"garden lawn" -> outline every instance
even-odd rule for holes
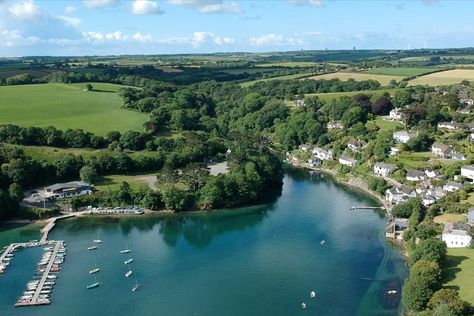
[[[140,187],[138,186],[149,187],[150,182],[151,183],[155,184],[156,180],[156,174],[136,175],[111,175],[100,177],[100,178],[95,185],[96,188],[101,191],[105,191],[118,190],[122,182],[128,182],[131,187]]]
[[[61,130],[71,129],[82,129],[100,135],[106,135],[108,131],[116,130],[122,132],[130,130],[143,131],[143,123],[148,119],[145,114],[121,108],[122,101],[117,92],[124,86],[102,83],[91,83],[95,89],[91,91],[83,91],[86,83],[76,84],[68,84],[52,83],[46,84],[8,86],[0,87],[0,124],[14,124],[26,127],[33,126],[43,127],[52,125]]]
[[[433,221],[436,223],[440,224],[453,223],[465,223],[466,221],[466,217],[468,217],[464,214],[442,214],[444,215],[439,215],[435,217],[434,217]]]
[[[375,121],[376,125],[380,128],[381,131],[395,131],[398,127],[398,129],[403,128],[403,124],[402,123],[398,121],[386,120],[381,117],[377,117]]]
[[[473,284],[474,276],[474,249],[466,248],[459,248],[457,249],[449,248],[448,251],[446,266],[444,270],[444,278],[445,282],[444,287],[459,290],[460,298],[474,305],[474,288]]]

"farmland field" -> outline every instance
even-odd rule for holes
[[[248,87],[258,82],[262,82],[276,80],[287,80],[298,79],[303,78],[310,75],[312,75],[308,73],[304,74],[299,73],[301,74],[296,74],[280,76],[273,77],[260,79],[255,80],[241,83],[240,86],[244,88],[247,87]]]
[[[371,74],[384,75],[397,76],[401,76],[408,77],[417,76],[435,71],[439,70],[435,68],[421,67],[406,67],[402,68],[390,67],[386,67],[388,68],[369,69],[371,70],[364,71],[364,73]]]
[[[355,91],[345,92],[323,93],[307,94],[304,96],[316,96],[320,99],[324,101],[328,101],[339,98],[343,96],[353,96],[358,94],[375,95],[381,95],[386,92],[390,94],[390,95],[394,95],[396,91],[400,90],[404,90],[401,88],[396,88],[392,89],[387,89],[373,90]]]
[[[470,69],[453,69],[455,70],[450,70],[429,74],[422,76],[410,81],[410,85],[419,85],[417,84],[434,86],[439,85],[446,85],[459,83],[464,80],[474,81],[474,70]]]
[[[320,65],[320,63],[313,62],[297,61],[290,61],[288,62],[281,62],[267,63],[257,64],[254,66],[259,67],[265,67],[263,68],[270,67],[285,67],[289,68],[302,67],[312,67]]]
[[[332,73],[314,76],[307,78],[317,80],[324,79],[328,80],[336,78],[342,80],[340,81],[345,81],[349,79],[353,79],[357,81],[370,80],[374,80],[378,81],[383,85],[387,85],[392,80],[400,81],[404,78],[403,76],[383,75],[362,73],[335,72],[337,73]]]
[[[108,131],[115,130],[123,132],[129,130],[143,130],[142,126],[148,117],[144,114],[121,108],[122,101],[117,91],[124,86],[111,84],[93,83],[94,91],[82,91],[86,83],[80,84],[44,84],[9,86],[0,87],[0,124],[12,123],[22,126],[38,126],[43,127],[51,125],[63,130],[70,128],[82,129],[104,136]]]
[[[444,278],[446,282],[444,285],[445,287],[458,289],[460,298],[472,304],[474,303],[474,286],[472,286],[472,281],[474,278],[474,249],[464,248],[455,249],[450,247],[447,254],[446,267],[444,273]]]

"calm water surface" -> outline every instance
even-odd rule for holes
[[[0,316],[17,315],[164,315],[168,316],[197,315],[213,316],[222,315],[274,316],[303,315],[396,315],[400,312],[398,297],[390,298],[385,294],[388,289],[399,289],[406,275],[406,269],[400,254],[385,243],[383,235],[385,221],[382,214],[371,211],[348,211],[352,205],[374,205],[374,201],[359,193],[339,185],[329,179],[299,171],[292,171],[285,178],[282,196],[273,204],[227,211],[172,217],[141,217],[116,220],[67,220],[59,224],[50,235],[51,239],[65,240],[68,244],[68,255],[52,294],[52,305],[42,307],[16,309],[12,306],[33,274],[41,253],[41,249],[30,249],[19,251],[4,276],[0,277]],[[97,276],[102,286],[93,290],[86,290],[86,286],[95,280],[87,273],[96,263],[101,269]],[[127,268],[122,261],[134,257],[132,278],[124,278]],[[99,234],[103,243],[96,252],[85,250]],[[134,275],[143,286],[138,292],[130,291],[135,281]],[[129,255],[119,254],[126,244],[133,250]],[[308,296],[311,290],[317,291],[317,297],[312,299]],[[9,233],[0,231],[0,242]],[[300,307],[302,301],[309,307],[304,311]]]

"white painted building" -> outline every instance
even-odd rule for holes
[[[394,165],[386,163],[380,162],[376,162],[373,168],[375,174],[383,177],[387,176],[391,173],[397,169],[398,168]]]
[[[443,189],[446,191],[451,192],[455,192],[460,190],[463,188],[463,184],[456,182],[452,181],[448,181],[443,185]]]
[[[399,131],[393,133],[393,138],[397,143],[401,143],[405,144],[410,140],[415,138],[416,137],[416,133],[407,131]]]
[[[474,180],[474,165],[465,165],[461,166],[461,176],[465,176],[464,177],[469,179]]]
[[[389,115],[390,119],[395,120],[401,120],[402,116],[402,113],[400,109],[398,108],[394,108],[396,109],[392,109],[389,113]]]
[[[469,233],[469,225],[463,224],[449,223],[445,224],[442,236],[442,239],[446,244],[448,248],[462,248],[469,247],[471,243],[472,238]]]
[[[398,204],[406,202],[409,198],[417,197],[416,196],[416,192],[412,189],[406,186],[402,185],[402,186],[390,188],[385,191],[385,195],[386,201],[392,204]]]
[[[303,144],[299,145],[299,150],[303,151],[304,152],[310,151],[312,146],[308,144]]]
[[[330,121],[329,123],[328,121],[327,128],[329,130],[339,130],[344,128],[344,126],[341,122],[337,121]]]
[[[338,160],[340,164],[345,165],[351,167],[355,166],[357,162],[357,160],[348,157],[342,156]]]
[[[351,150],[355,152],[357,152],[361,150],[366,144],[366,142],[362,140],[358,140],[352,139],[348,141],[347,147]]]
[[[427,176],[426,175],[424,172],[416,170],[408,170],[406,174],[406,180],[409,181],[421,181],[425,180]]]
[[[316,147],[314,147],[312,151],[313,154],[318,158],[321,160],[333,160],[333,151],[331,150],[327,150],[322,148]]]

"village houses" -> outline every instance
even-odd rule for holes
[[[441,122],[436,126],[440,129],[456,130],[460,130],[463,129],[463,124],[454,122]]]
[[[352,139],[348,141],[347,146],[348,148],[354,152],[357,152],[361,150],[366,144],[366,142],[362,140],[358,140]]]
[[[376,162],[373,168],[374,173],[377,175],[384,177],[388,176],[391,173],[397,169],[398,168],[394,165],[386,163],[380,162]]]
[[[405,202],[410,198],[416,197],[416,192],[408,186],[402,185],[401,186],[390,188],[385,191],[385,193],[386,201],[392,204],[399,204]]]
[[[464,187],[463,184],[457,182],[451,181],[447,181],[443,186],[443,188],[445,191],[452,192],[458,191],[462,189]]]
[[[471,180],[474,180],[474,165],[464,165],[462,166],[461,167],[461,176],[462,176]]]
[[[393,138],[397,143],[401,143],[405,144],[410,140],[416,137],[416,133],[407,131],[398,131],[393,133]]]
[[[331,150],[327,150],[322,148],[316,147],[314,147],[312,151],[312,152],[315,156],[321,160],[333,160],[333,151]]]
[[[345,165],[351,167],[355,166],[357,162],[357,160],[348,157],[342,156],[338,160],[340,164]]]
[[[449,158],[455,160],[466,160],[465,156],[461,153],[453,149],[451,146],[435,142],[434,144],[433,142],[431,149],[432,153],[436,155],[437,156],[444,158]]]
[[[446,244],[448,248],[462,248],[469,247],[471,243],[472,238],[469,233],[470,228],[468,224],[446,223],[442,235],[442,239]]]

